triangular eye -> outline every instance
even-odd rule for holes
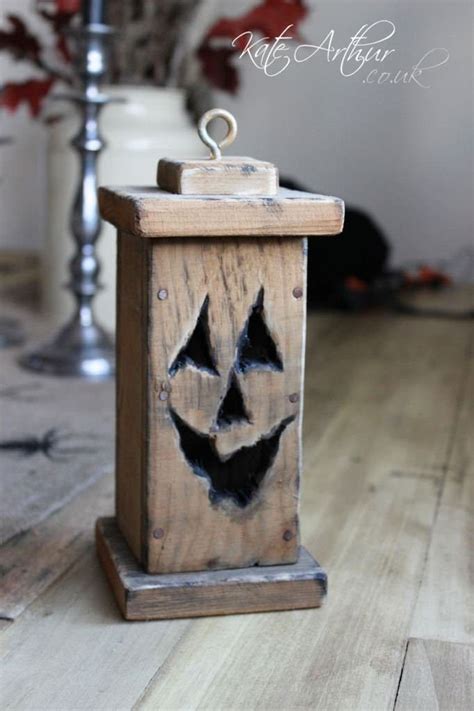
[[[262,286],[252,308],[247,322],[238,340],[235,370],[241,374],[253,369],[261,369],[283,371],[283,364],[275,342],[272,337],[264,318],[264,290]]]
[[[219,375],[216,365],[210,342],[208,314],[209,296],[206,296],[201,308],[196,324],[193,331],[185,344],[180,350],[169,369],[169,375],[174,376],[178,370],[187,366],[191,365],[212,375]]]
[[[237,379],[233,371],[230,377],[227,391],[221,403],[217,415],[216,422],[217,428],[224,428],[236,423],[250,422],[248,414],[246,410],[242,393]]]

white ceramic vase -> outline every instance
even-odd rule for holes
[[[104,92],[112,96],[126,99],[125,103],[107,105],[102,111],[100,128],[107,145],[99,159],[98,177],[100,185],[156,185],[156,169],[159,158],[166,156],[180,158],[204,155],[206,151],[184,109],[184,93],[180,89],[147,87],[119,86],[105,88]],[[74,302],[70,292],[63,288],[68,279],[68,263],[74,251],[74,241],[69,228],[70,212],[78,178],[78,159],[69,142],[78,130],[79,120],[76,112],[71,107],[61,120],[51,125],[48,149],[48,223],[43,262],[43,303],[45,310],[59,325],[72,313]],[[100,281],[104,287],[95,298],[95,310],[98,321],[112,333],[115,329],[115,278],[116,246],[115,229],[104,222],[97,246],[97,250],[101,263]]]

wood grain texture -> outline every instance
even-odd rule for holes
[[[0,510],[0,542],[4,543],[38,525],[107,473],[113,471],[114,447],[114,417],[110,416],[114,400],[114,385],[112,381],[94,382],[73,378],[40,377],[37,373],[19,368],[18,359],[25,349],[23,345],[18,347],[0,348]],[[21,308],[11,310],[7,300],[0,297],[1,313],[16,318],[31,344],[43,342],[54,329],[54,324],[49,322],[49,330],[40,314]],[[5,450],[5,443],[17,443],[14,450]]]
[[[184,618],[319,607],[326,593],[326,576],[324,572],[304,548],[300,549],[297,562],[291,565],[283,565],[230,570],[209,571],[200,573],[181,573],[158,575],[150,575],[143,572],[121,535],[114,519],[100,519],[97,523],[96,533],[98,553],[122,614],[129,620]]]
[[[15,619],[83,554],[90,549],[93,523],[98,515],[112,510],[112,500],[114,484],[112,475],[107,475],[75,497],[73,501],[27,532],[12,539],[0,548],[0,567],[2,574],[0,593],[0,618]]]
[[[158,164],[157,183],[161,189],[177,194],[188,195],[276,195],[278,188],[278,170],[273,164],[251,158],[225,156],[218,160],[208,159],[183,160],[161,159]]]
[[[454,644],[445,641],[410,639],[408,644],[403,673],[394,711],[471,711],[474,707],[474,648],[468,645]]]
[[[414,319],[378,314],[352,316],[321,314],[309,316],[304,437],[306,462],[301,516],[304,542],[318,555],[330,574],[329,596],[322,609],[226,617],[124,624],[93,549],[2,632],[2,706],[21,710],[46,709],[301,709],[378,711],[393,708],[402,670],[412,614],[433,525],[439,489],[449,457],[449,442],[459,413],[459,397],[469,356],[469,323],[436,319]],[[457,290],[426,296],[425,305],[436,299],[440,307],[466,306]],[[451,679],[463,678],[465,662],[447,652]],[[439,636],[434,615],[430,637]],[[82,522],[91,535],[88,517]]]
[[[150,397],[147,422],[149,449],[147,468],[147,519],[145,568],[151,573],[272,565],[295,562],[299,543],[297,514],[301,449],[302,368],[304,352],[306,258],[304,240],[279,237],[271,240],[229,239],[223,248],[222,241],[210,238],[204,241],[198,239],[157,241],[153,243],[153,260],[150,284],[149,369]],[[280,439],[275,458],[250,503],[242,509],[229,496],[211,504],[209,478],[195,475],[186,458],[171,416],[171,410],[197,431],[211,437],[220,456],[229,457],[240,448],[252,446],[288,420]],[[263,287],[263,317],[281,356],[283,371],[255,369],[236,374],[237,345],[256,300]],[[218,373],[210,374],[194,367],[185,367],[170,375],[170,367],[195,327],[203,304],[206,299],[210,342]],[[236,376],[250,421],[221,430],[213,427],[232,375]],[[168,297],[162,300],[155,295],[165,289]]]
[[[411,626],[410,636],[429,639],[434,637],[452,642],[474,644],[474,594],[473,590],[474,570],[474,387],[474,331],[471,326],[471,341],[467,349],[468,365],[465,376],[458,391],[460,411],[452,431],[452,441],[437,513],[420,591]]]
[[[179,641],[189,621],[183,620],[149,622],[145,624],[126,624],[119,612],[95,553],[93,545],[62,579],[59,584],[52,587],[7,629],[2,632],[0,656],[2,660],[1,700],[3,709],[16,709],[24,711],[69,710],[130,710],[147,684],[166,659],[172,649]]]
[[[117,354],[116,397],[116,508],[119,525],[130,547],[139,560],[142,555],[143,536],[142,532],[144,509],[144,476],[147,448],[146,414],[148,403],[147,380],[148,370],[147,365],[148,279],[148,265],[149,245],[135,236],[121,234],[118,240],[117,267],[117,317],[116,350]]]
[[[292,236],[333,235],[342,232],[344,216],[344,202],[338,198],[280,189],[275,197],[189,196],[173,195],[157,188],[145,187],[141,188],[129,187],[103,187],[98,191],[101,216],[119,229],[146,238],[165,238],[178,236],[207,238],[212,237],[294,235]]]
[[[205,620],[188,628],[184,637],[137,703],[142,710],[160,706],[171,709],[264,708],[359,709],[369,711],[393,708],[405,651],[406,641],[437,503],[440,469],[448,457],[450,428],[456,416],[458,394],[466,364],[467,324],[445,321],[394,319],[367,315],[361,318],[338,318],[320,340],[315,331],[315,318],[310,316],[308,327],[305,433],[305,472],[302,502],[302,536],[309,549],[317,552],[330,580],[328,600],[322,610],[240,619]],[[195,651],[206,647],[205,656]]]

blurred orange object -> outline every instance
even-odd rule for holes
[[[355,276],[350,276],[345,279],[345,285],[347,289],[353,292],[367,292],[368,288],[369,288],[367,283]]]
[[[404,286],[412,287],[438,287],[449,286],[453,283],[449,276],[442,272],[426,265],[420,265],[416,272],[404,272]]]

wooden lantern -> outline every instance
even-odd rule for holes
[[[326,575],[299,542],[298,522],[305,329],[306,236],[337,234],[343,227],[343,202],[336,198],[278,189],[278,173],[273,165],[247,158],[218,158],[198,161],[160,160],[158,174],[159,188],[101,188],[100,197],[101,215],[118,228],[116,519],[99,519],[97,526],[98,551],[124,616],[129,619],[166,618],[311,607],[319,605],[326,588]],[[209,146],[217,148],[205,132],[205,121],[200,130]]]

